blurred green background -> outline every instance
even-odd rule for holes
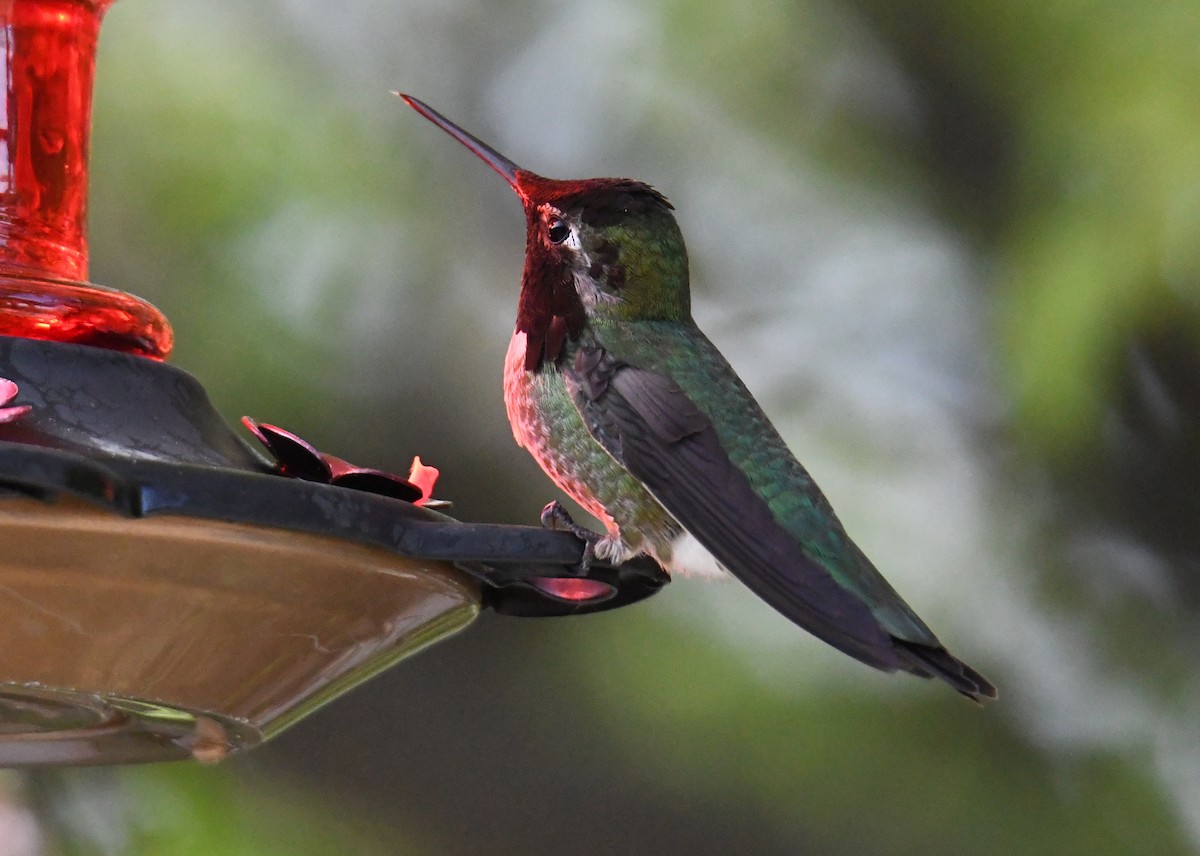
[[[414,453],[442,469],[439,491],[465,520],[530,523],[555,490],[511,439],[501,403],[500,368],[514,314],[524,240],[519,207],[505,183],[387,93],[398,88],[417,94],[527,167],[552,176],[630,175],[653,183],[673,200],[692,255],[696,317],[739,370],[869,555],[950,646],[999,685],[1002,701],[981,711],[932,683],[877,674],[805,636],[736,585],[677,582],[646,604],[589,618],[535,621],[485,615],[475,626],[344,697],[264,748],[211,769],[189,764],[0,776],[0,826],[12,854],[259,854],[1190,853],[1200,849],[1200,16],[1195,3],[750,0],[471,3],[464,0],[119,0],[106,17],[97,79],[91,213],[92,279],[146,296],[172,318],[179,341],[172,361],[202,378],[222,413],[277,422],[350,461],[404,472]]]

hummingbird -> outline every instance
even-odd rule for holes
[[[671,575],[733,575],[783,616],[837,649],[877,669],[939,679],[977,703],[998,697],[995,687],[978,672],[951,654],[848,536],[830,504],[732,368],[692,319],[687,252],[668,198],[647,184],[627,178],[549,179],[522,168],[415,97],[396,92],[410,106],[479,157],[511,186],[523,205],[526,223],[525,259],[515,327],[504,365],[504,400],[514,436],[561,489],[604,525],[604,535],[577,525],[561,505],[553,501],[542,511],[542,524],[569,529],[587,542],[583,562],[595,557],[616,563],[647,553]]]

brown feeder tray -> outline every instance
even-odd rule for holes
[[[430,643],[466,626],[479,611],[479,584],[449,563],[408,559],[380,549],[317,536],[218,521],[172,517],[125,519],[70,498],[53,503],[11,498],[0,503],[0,693],[0,764],[127,762],[192,757],[215,762],[234,750],[252,748],[324,703]]]

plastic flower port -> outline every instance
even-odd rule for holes
[[[411,473],[417,483],[385,471],[357,466],[335,456],[320,452],[311,444],[294,434],[276,426],[258,422],[250,417],[243,417],[242,422],[249,431],[262,442],[276,459],[276,470],[280,475],[333,485],[391,497],[418,505],[430,503],[433,486],[439,473],[438,469],[424,465],[415,457]]]
[[[31,405],[5,406],[18,394],[18,385],[10,380],[0,377],[0,424],[9,423],[14,421],[27,413],[31,410]]]

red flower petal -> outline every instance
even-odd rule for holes
[[[414,457],[407,480],[421,490],[421,497],[413,503],[420,505],[431,499],[436,482],[440,474],[440,469],[430,466],[424,465],[418,455]]]
[[[258,422],[248,417],[243,417],[242,422],[260,441],[264,443],[277,460],[278,471],[284,475],[310,481],[327,483],[331,480],[333,473],[328,463],[323,457],[311,444],[294,434],[276,426]]]
[[[357,467],[350,467],[336,472],[331,483],[338,486],[391,497],[415,504],[420,501],[421,493],[418,487],[398,476],[384,471]],[[327,463],[330,456],[325,456]]]
[[[5,408],[0,408],[0,424],[10,423],[29,412],[33,408],[29,405],[23,405]]]
[[[0,407],[0,424],[11,423],[33,409],[29,404],[9,407]],[[0,378],[0,405],[5,404],[13,399],[18,393],[18,384],[6,378]]]

